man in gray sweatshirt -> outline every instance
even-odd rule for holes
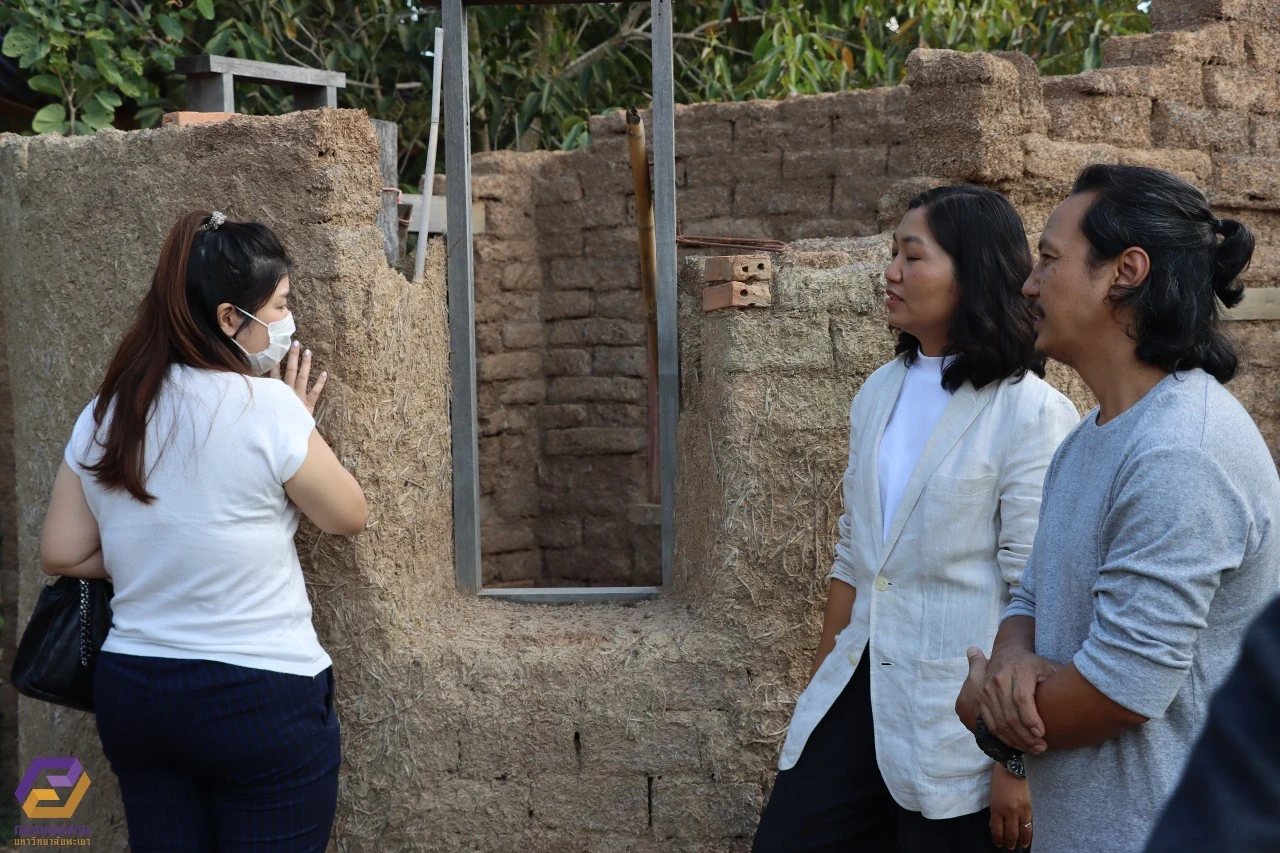
[[[1167,173],[1139,167],[1093,166],[1081,173],[1070,197],[1051,216],[1040,240],[1040,258],[1023,291],[1036,305],[1039,350],[1075,368],[1101,403],[1062,443],[1046,475],[1040,523],[1029,562],[993,646],[990,663],[978,649],[970,649],[971,670],[956,709],[987,752],[1002,759],[1022,751],[1035,809],[1036,853],[1141,851],[1206,718],[1211,694],[1234,664],[1245,628],[1280,586],[1280,482],[1270,452],[1247,412],[1222,385],[1236,373],[1237,355],[1219,330],[1220,310],[1241,300],[1240,274],[1252,255],[1253,237],[1243,224],[1214,217],[1201,191]]]

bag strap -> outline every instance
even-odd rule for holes
[[[86,668],[90,665],[91,648],[90,633],[92,617],[90,607],[89,580],[79,579],[79,608],[80,612],[79,629],[79,661],[81,666]]]

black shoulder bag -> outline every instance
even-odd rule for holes
[[[100,579],[84,580],[64,576],[41,590],[34,611],[18,645],[11,674],[11,682],[20,693],[30,697],[86,711],[93,711],[92,687],[94,666],[100,649],[111,626],[113,588],[109,581]]]

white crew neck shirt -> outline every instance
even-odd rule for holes
[[[309,601],[293,538],[301,515],[282,488],[304,462],[314,421],[295,393],[279,380],[173,365],[153,406],[146,436],[147,489],[157,500],[146,506],[123,490],[106,492],[80,463],[96,463],[102,450],[94,441],[93,402],[80,415],[65,453],[66,462],[80,478],[87,502],[99,525],[105,566],[114,586],[112,627],[102,648],[108,652],[151,657],[206,660],[283,673],[313,677],[332,664],[313,628]]]
[[[883,522],[883,538],[887,541],[894,517],[909,478],[951,398],[951,393],[941,386],[942,370],[955,357],[929,357],[918,352],[915,362],[908,368],[903,384],[880,443],[878,458],[879,495]]]

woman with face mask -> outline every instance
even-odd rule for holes
[[[293,537],[303,513],[326,534],[355,535],[366,525],[366,506],[361,488],[317,432],[312,414],[326,377],[310,385],[311,356],[289,341],[295,327],[288,303],[292,262],[274,233],[257,222],[229,222],[220,212],[183,215],[165,240],[151,286],[106,373],[97,396],[79,415],[57,474],[42,536],[41,565],[51,575],[110,579],[114,586],[112,625],[96,664],[93,696],[103,750],[120,782],[132,850],[278,849],[324,851],[336,807],[340,751],[330,658],[318,642]]]
[[[1012,205],[999,193],[976,187],[941,187],[915,197],[893,235],[893,258],[884,273],[888,323],[899,331],[897,357],[868,377],[852,403],[849,463],[843,479],[844,504],[823,627],[810,684],[797,701],[773,790],[754,843],[757,853],[858,850],[886,853],[970,853],[1028,846],[1034,834],[1032,803],[1019,765],[997,766],[981,752],[954,713],[954,699],[968,672],[967,648],[990,649],[1001,615],[1019,581],[1035,534],[1045,471],[1058,444],[1079,419],[1072,403],[1042,380],[1045,359],[1035,353],[1032,315],[1020,291],[1033,266],[1024,227]]]

